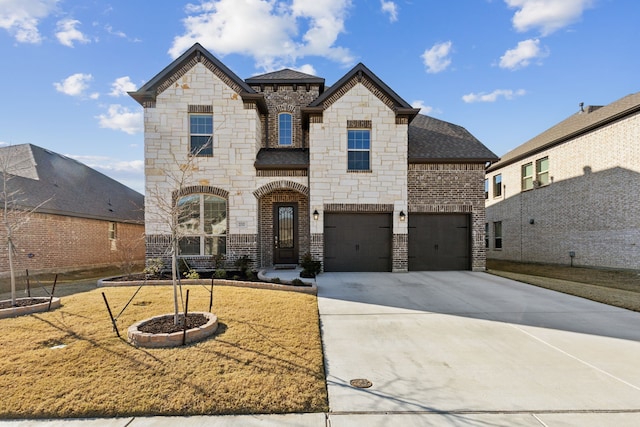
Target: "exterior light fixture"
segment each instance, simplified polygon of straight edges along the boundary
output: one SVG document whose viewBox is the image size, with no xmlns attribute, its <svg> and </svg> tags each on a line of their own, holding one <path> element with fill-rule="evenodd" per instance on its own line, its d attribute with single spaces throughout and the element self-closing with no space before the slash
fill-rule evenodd
<svg viewBox="0 0 640 427">
<path fill-rule="evenodd" d="M 314 210 L 313 214 L 313 218 L 314 220 L 318 220 L 319 216 L 319 213 L 317 209 L 315 210 Z"/>
<path fill-rule="evenodd" d="M 399 217 L 400 221 L 405 221 L 406 217 L 406 213 L 405 215 L 404 211 L 402 211 L 399 213 Z"/>
</svg>

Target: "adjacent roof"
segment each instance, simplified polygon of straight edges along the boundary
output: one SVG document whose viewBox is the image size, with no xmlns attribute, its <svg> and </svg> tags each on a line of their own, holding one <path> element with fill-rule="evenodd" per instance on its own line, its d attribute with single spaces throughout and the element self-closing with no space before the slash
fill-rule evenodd
<svg viewBox="0 0 640 427">
<path fill-rule="evenodd" d="M 640 92 L 623 97 L 612 103 L 602 107 L 588 107 L 550 128 L 504 155 L 499 161 L 486 170 L 491 171 L 518 161 L 535 153 L 565 142 L 609 124 L 615 121 L 640 111 Z"/>
<path fill-rule="evenodd" d="M 481 163 L 498 161 L 498 157 L 464 128 L 447 122 L 423 115 L 417 115 L 409 126 L 409 136 L 408 155 L 410 163 L 443 162 L 466 162 Z"/>
<path fill-rule="evenodd" d="M 0 165 L 11 175 L 7 182 L 16 204 L 25 208 L 36 208 L 36 212 L 119 222 L 144 223 L 144 196 L 120 183 L 77 161 L 37 146 L 29 144 L 23 144 L 0 148 Z"/>
<path fill-rule="evenodd" d="M 309 150 L 300 148 L 263 148 L 259 150 L 255 163 L 255 168 L 259 170 L 276 169 L 306 169 L 309 165 Z"/>
<path fill-rule="evenodd" d="M 256 101 L 261 109 L 266 110 L 266 106 L 262 94 L 257 93 L 246 83 L 215 57 L 208 51 L 198 43 L 196 43 L 139 89 L 128 93 L 132 97 L 144 107 L 146 103 L 155 102 L 156 96 L 164 90 L 170 83 L 175 81 L 182 76 L 198 62 L 205 62 L 210 68 L 219 73 L 223 80 L 239 93 L 243 99 Z"/>
<path fill-rule="evenodd" d="M 259 75 L 246 79 L 245 82 L 250 85 L 255 84 L 290 84 L 294 83 L 305 84 L 319 84 L 321 87 L 321 93 L 324 87 L 325 79 L 293 70 L 289 69 L 285 69 L 278 71 Z"/>
</svg>

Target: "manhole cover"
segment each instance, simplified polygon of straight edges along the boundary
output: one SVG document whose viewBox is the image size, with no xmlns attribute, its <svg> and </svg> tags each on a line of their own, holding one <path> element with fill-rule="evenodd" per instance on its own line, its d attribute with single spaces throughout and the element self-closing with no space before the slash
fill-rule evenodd
<svg viewBox="0 0 640 427">
<path fill-rule="evenodd" d="M 372 386 L 372 382 L 366 379 L 353 379 L 350 381 L 350 385 L 354 387 L 361 388 L 368 388 Z"/>
</svg>

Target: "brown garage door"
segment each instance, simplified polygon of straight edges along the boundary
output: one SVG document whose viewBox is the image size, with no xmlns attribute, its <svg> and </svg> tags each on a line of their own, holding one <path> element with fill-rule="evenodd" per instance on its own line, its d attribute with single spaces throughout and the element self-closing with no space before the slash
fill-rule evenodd
<svg viewBox="0 0 640 427">
<path fill-rule="evenodd" d="M 409 214 L 409 239 L 408 250 L 410 271 L 457 270 L 470 270 L 470 217 L 466 214 L 414 214 Z"/>
<path fill-rule="evenodd" d="M 392 214 L 376 214 L 330 213 L 324 215 L 324 271 L 391 271 L 392 249 Z"/>
</svg>

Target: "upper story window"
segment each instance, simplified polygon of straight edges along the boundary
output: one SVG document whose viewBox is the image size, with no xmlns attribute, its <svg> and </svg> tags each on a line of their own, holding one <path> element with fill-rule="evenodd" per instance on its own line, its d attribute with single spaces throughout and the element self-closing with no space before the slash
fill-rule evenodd
<svg viewBox="0 0 640 427">
<path fill-rule="evenodd" d="M 522 190 L 528 190 L 533 188 L 533 164 L 531 163 L 526 163 L 528 164 L 523 165 L 521 170 L 522 184 Z"/>
<path fill-rule="evenodd" d="M 292 145 L 293 135 L 293 124 L 292 115 L 289 113 L 281 113 L 278 117 L 278 144 L 282 146 L 288 146 Z"/>
<path fill-rule="evenodd" d="M 484 198 L 487 199 L 488 199 L 489 189 L 489 183 L 488 179 L 485 179 L 484 182 Z"/>
<path fill-rule="evenodd" d="M 496 197 L 500 197 L 502 194 L 502 179 L 501 174 L 495 174 L 493 178 L 493 196 Z"/>
<path fill-rule="evenodd" d="M 348 129 L 348 171 L 371 171 L 370 162 L 370 129 Z"/>
<path fill-rule="evenodd" d="M 198 156 L 213 156 L 213 114 L 190 114 L 190 154 Z"/>
<path fill-rule="evenodd" d="M 541 186 L 549 184 L 549 161 L 547 156 L 543 158 L 536 161 L 536 176 L 537 184 Z"/>
<path fill-rule="evenodd" d="M 178 215 L 179 247 L 180 255 L 224 255 L 226 251 L 227 217 L 226 206 L 226 200 L 217 196 L 206 194 L 192 194 L 177 199 Z"/>
</svg>

